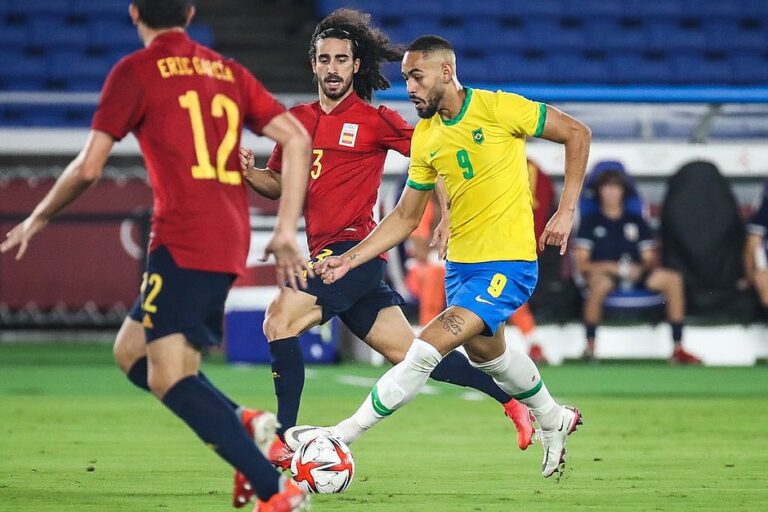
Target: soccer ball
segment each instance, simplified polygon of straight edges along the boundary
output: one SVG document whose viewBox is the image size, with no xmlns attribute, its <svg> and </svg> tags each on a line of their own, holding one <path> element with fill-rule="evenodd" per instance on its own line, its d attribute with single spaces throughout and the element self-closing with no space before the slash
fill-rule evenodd
<svg viewBox="0 0 768 512">
<path fill-rule="evenodd" d="M 353 478 L 355 470 L 355 463 L 351 452 L 348 446 L 339 440 L 325 436 L 320 436 L 303 444 L 296 450 L 291 463 L 291 471 L 294 481 L 303 489 L 308 492 L 325 494 L 343 492 L 349 485 Z"/>
</svg>

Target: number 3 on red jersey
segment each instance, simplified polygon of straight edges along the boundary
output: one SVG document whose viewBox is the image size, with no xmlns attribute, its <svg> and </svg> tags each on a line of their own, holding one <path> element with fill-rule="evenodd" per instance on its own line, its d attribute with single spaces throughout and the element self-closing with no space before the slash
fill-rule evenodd
<svg viewBox="0 0 768 512">
<path fill-rule="evenodd" d="M 239 120 L 239 109 L 237 104 L 227 96 L 220 93 L 215 95 L 211 103 L 211 114 L 215 117 L 219 118 L 226 115 L 227 121 L 227 130 L 217 150 L 216 157 L 216 167 L 212 164 L 208 147 L 206 141 L 205 129 L 202 116 L 202 110 L 198 93 L 194 90 L 189 90 L 178 98 L 180 106 L 189 112 L 197 163 L 191 167 L 191 172 L 194 179 L 216 179 L 223 184 L 238 185 L 242 184 L 242 176 L 239 170 L 226 170 L 226 164 L 237 143 L 237 139 Z"/>
</svg>

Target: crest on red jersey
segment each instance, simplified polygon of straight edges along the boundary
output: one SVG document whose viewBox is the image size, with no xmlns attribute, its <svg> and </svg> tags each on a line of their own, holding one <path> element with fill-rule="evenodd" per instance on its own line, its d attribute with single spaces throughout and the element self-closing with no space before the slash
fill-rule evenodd
<svg viewBox="0 0 768 512">
<path fill-rule="evenodd" d="M 354 147 L 359 126 L 358 124 L 348 123 L 344 123 L 340 136 L 339 141 L 339 145 L 350 147 Z"/>
</svg>

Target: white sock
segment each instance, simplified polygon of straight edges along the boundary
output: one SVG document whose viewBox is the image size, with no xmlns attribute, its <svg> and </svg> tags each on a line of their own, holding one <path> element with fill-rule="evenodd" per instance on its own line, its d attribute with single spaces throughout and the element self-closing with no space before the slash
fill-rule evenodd
<svg viewBox="0 0 768 512">
<path fill-rule="evenodd" d="M 505 352 L 496 359 L 483 363 L 477 363 L 470 361 L 472 365 L 491 376 L 500 388 L 517 400 L 530 408 L 543 430 L 550 430 L 557 427 L 557 420 L 559 419 L 560 407 L 554 400 L 543 383 L 539 371 L 531 359 L 523 352 L 507 345 Z"/>
<path fill-rule="evenodd" d="M 442 359 L 440 353 L 431 345 L 424 341 L 417 338 L 413 342 L 403 361 L 393 367 L 380 378 L 364 402 L 351 417 L 342 421 L 333 428 L 334 434 L 339 435 L 345 443 L 350 444 L 356 440 L 364 432 L 391 414 L 414 397 L 418 395 L 432 371 Z"/>
</svg>

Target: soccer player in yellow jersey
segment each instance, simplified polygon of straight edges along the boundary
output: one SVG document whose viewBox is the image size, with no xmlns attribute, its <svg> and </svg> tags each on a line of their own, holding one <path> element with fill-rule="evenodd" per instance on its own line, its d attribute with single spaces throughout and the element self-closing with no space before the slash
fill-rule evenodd
<svg viewBox="0 0 768 512">
<path fill-rule="evenodd" d="M 457 79 L 455 54 L 449 42 L 436 36 L 424 36 L 411 43 L 402 61 L 402 71 L 410 97 L 421 119 L 413 135 L 409 181 L 398 205 L 367 238 L 341 256 L 328 258 L 314 269 L 327 284 L 342 278 L 347 272 L 398 244 L 417 226 L 439 175 L 443 177 L 450 200 L 450 228 L 446 273 L 447 309 L 434 319 L 419 333 L 402 361 L 382 376 L 356 414 L 331 428 L 297 427 L 286 432 L 286 441 L 296 445 L 325 432 L 349 443 L 417 395 L 430 373 L 445 355 L 463 345 L 473 365 L 492 376 L 501 388 L 531 409 L 539 424 L 544 453 L 542 473 L 545 478 L 563 469 L 566 437 L 581 423 L 580 410 L 555 403 L 528 355 L 505 345 L 503 322 L 531 296 L 537 281 L 536 245 L 525 151 L 526 136 L 541 137 L 565 145 L 565 181 L 560 204 L 539 240 L 539 246 L 556 245 L 564 254 L 586 168 L 591 134 L 586 126 L 552 107 L 510 93 L 464 88 Z"/>
</svg>

